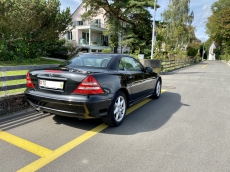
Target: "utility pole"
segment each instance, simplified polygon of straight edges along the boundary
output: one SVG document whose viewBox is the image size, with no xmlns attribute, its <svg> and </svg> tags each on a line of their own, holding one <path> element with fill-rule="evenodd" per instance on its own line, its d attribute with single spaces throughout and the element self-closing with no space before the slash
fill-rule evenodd
<svg viewBox="0 0 230 172">
<path fill-rule="evenodd" d="M 156 9 L 156 1 L 158 0 L 154 0 L 154 12 L 153 25 L 152 37 L 152 41 L 151 54 L 151 59 L 153 59 L 154 43 L 155 44 L 154 42 L 155 30 L 155 23 Z"/>
</svg>

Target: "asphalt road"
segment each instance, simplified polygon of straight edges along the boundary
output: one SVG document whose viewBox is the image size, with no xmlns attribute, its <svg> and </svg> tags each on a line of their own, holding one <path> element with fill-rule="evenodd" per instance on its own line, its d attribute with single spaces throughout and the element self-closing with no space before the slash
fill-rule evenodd
<svg viewBox="0 0 230 172">
<path fill-rule="evenodd" d="M 196 171 L 213 172 L 219 171 L 224 172 L 230 171 L 230 66 L 220 61 L 206 61 L 195 65 L 188 67 L 163 75 L 163 89 L 166 90 L 158 100 L 147 99 L 139 104 L 129 109 L 128 114 L 124 122 L 121 126 L 115 128 L 111 128 L 101 123 L 101 120 L 80 120 L 72 118 L 54 116 L 49 114 L 33 113 L 6 119 L 0 121 L 0 172 L 6 172 L 23 171 L 60 172 L 65 171 L 72 172 L 112 172 L 116 171 L 129 172 L 151 172 L 155 171 L 166 172 L 192 172 Z"/>
</svg>

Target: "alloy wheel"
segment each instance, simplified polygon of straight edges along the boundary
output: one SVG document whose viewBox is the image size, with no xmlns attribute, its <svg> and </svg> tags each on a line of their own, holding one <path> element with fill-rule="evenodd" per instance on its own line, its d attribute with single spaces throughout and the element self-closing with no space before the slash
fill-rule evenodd
<svg viewBox="0 0 230 172">
<path fill-rule="evenodd" d="M 160 81 L 158 81 L 156 87 L 156 94 L 158 97 L 161 93 L 161 85 Z"/>
<path fill-rule="evenodd" d="M 114 106 L 114 119 L 118 122 L 120 122 L 123 118 L 125 114 L 126 108 L 126 102 L 123 96 L 119 96 L 116 100 Z"/>
</svg>

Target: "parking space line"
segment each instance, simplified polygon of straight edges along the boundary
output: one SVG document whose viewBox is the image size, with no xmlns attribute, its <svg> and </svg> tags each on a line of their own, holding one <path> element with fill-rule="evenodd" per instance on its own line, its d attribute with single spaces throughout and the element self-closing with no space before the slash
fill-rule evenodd
<svg viewBox="0 0 230 172">
<path fill-rule="evenodd" d="M 205 65 L 201 68 L 205 68 L 207 66 L 209 66 L 207 65 L 209 64 Z"/>
<path fill-rule="evenodd" d="M 71 141 L 64 145 L 58 148 L 52 152 L 48 155 L 39 159 L 24 167 L 17 171 L 18 172 L 23 172 L 36 171 L 41 168 L 48 164 L 59 157 L 66 153 L 77 146 L 86 141 L 92 137 L 108 127 L 108 125 L 104 124 L 100 124 L 100 125 L 85 133 Z M 130 114 L 132 112 L 148 102 L 152 100 L 152 99 L 149 98 L 135 105 L 128 109 L 126 115 Z M 162 94 L 163 93 L 167 90 L 162 90 Z"/>
<path fill-rule="evenodd" d="M 52 154 L 52 150 L 50 150 L 46 148 L 31 142 L 21 138 L 13 135 L 4 131 L 1 131 L 0 129 L 0 139 L 12 144 L 23 149 L 28 151 L 41 157 L 44 157 L 50 154 L 51 152 Z"/>
<path fill-rule="evenodd" d="M 127 110 L 126 116 L 127 115 L 139 108 L 153 99 L 149 98 L 148 98 L 144 100 L 137 104 L 133 106 L 128 109 Z M 167 90 L 162 90 L 161 93 L 163 93 Z"/>
<path fill-rule="evenodd" d="M 102 124 L 87 132 L 73 140 L 62 146 L 53 151 L 52 153 L 45 157 L 43 157 L 35 161 L 30 164 L 19 170 L 17 171 L 20 172 L 30 172 L 35 171 L 41 168 L 59 157 L 77 146 L 89 139 L 101 131 L 108 127 L 108 125 L 104 124 Z"/>
</svg>

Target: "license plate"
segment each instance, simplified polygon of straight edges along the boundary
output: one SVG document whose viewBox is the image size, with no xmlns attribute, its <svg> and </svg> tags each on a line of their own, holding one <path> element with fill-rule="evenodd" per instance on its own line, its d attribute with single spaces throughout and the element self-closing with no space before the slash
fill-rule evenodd
<svg viewBox="0 0 230 172">
<path fill-rule="evenodd" d="M 42 87 L 56 89 L 63 89 L 64 83 L 64 82 L 55 81 L 41 80 L 39 82 L 39 86 Z"/>
</svg>

